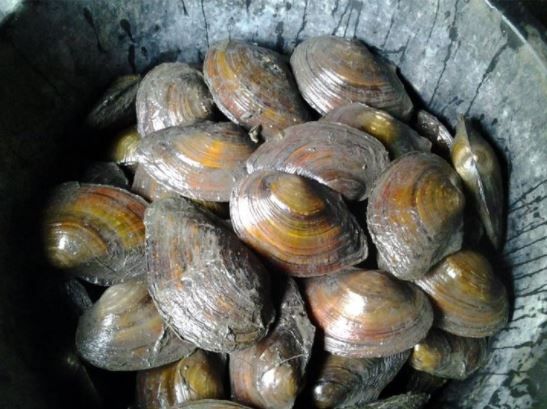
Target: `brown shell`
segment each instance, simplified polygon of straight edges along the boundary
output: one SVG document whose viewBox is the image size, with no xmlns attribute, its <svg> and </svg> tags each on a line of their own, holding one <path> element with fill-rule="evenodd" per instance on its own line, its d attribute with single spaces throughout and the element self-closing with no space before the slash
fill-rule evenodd
<svg viewBox="0 0 547 409">
<path fill-rule="evenodd" d="M 176 409 L 252 409 L 234 402 L 223 400 L 217 400 L 205 399 L 207 400 L 194 401 L 184 404 Z"/>
<path fill-rule="evenodd" d="M 427 153 L 409 153 L 396 160 L 377 180 L 369 200 L 367 211 L 367 224 L 372 238 L 378 249 L 379 265 L 400 279 L 414 280 L 423 276 L 431 266 L 447 255 L 461 248 L 463 236 L 463 212 L 465 201 L 458 175 L 454 171 L 444 160 L 435 155 Z"/>
<path fill-rule="evenodd" d="M 55 191 L 46 211 L 44 231 L 45 237 L 46 253 L 51 263 L 56 267 L 67 271 L 87 281 L 101 285 L 110 285 L 143 275 L 146 269 L 144 254 L 144 232 L 143 216 L 147 204 L 143 199 L 122 189 L 110 186 L 70 182 L 62 185 Z"/>
<path fill-rule="evenodd" d="M 183 63 L 176 62 L 172 63 L 162 63 L 151 70 L 143 79 L 139 87 L 136 99 L 136 110 L 138 131 L 143 137 L 153 132 L 172 126 L 183 126 L 193 124 L 199 121 L 212 118 L 214 114 L 214 104 L 211 96 L 203 80 L 203 76 L 200 71 Z"/>
<path fill-rule="evenodd" d="M 316 325 L 325 332 L 325 350 L 338 355 L 350 357 L 380 357 L 396 354 L 412 347 L 425 337 L 434 320 L 431 306 L 426 296 L 420 289 L 409 283 L 399 281 L 386 272 L 350 268 L 337 275 L 308 279 L 305 283 L 305 292 L 310 314 Z"/>
<path fill-rule="evenodd" d="M 124 189 L 129 189 L 129 181 L 123 170 L 114 162 L 94 162 L 86 167 L 83 174 L 80 178 L 80 182 L 85 183 L 104 185 L 115 186 Z"/>
<path fill-rule="evenodd" d="M 351 358 L 325 353 L 319 375 L 312 388 L 313 400 L 314 407 L 321 409 L 359 405 L 374 401 L 378 398 L 381 392 L 395 377 L 409 356 L 410 351 L 405 351 L 397 354 L 380 358 Z"/>
<path fill-rule="evenodd" d="M 141 140 L 141 137 L 137 130 L 136 126 L 132 126 L 121 131 L 113 137 L 108 148 L 107 159 L 121 165 L 131 167 L 135 167 L 138 161 L 137 154 L 137 149 Z"/>
<path fill-rule="evenodd" d="M 193 351 L 195 346 L 178 338 L 163 322 L 147 291 L 146 284 L 140 281 L 128 281 L 130 282 L 115 285 L 107 289 L 98 301 L 80 317 L 76 334 L 76 346 L 80 355 L 87 361 L 95 366 L 112 371 L 128 371 L 148 369 L 160 366 L 177 360 Z"/>
<path fill-rule="evenodd" d="M 269 334 L 255 345 L 247 349 L 230 353 L 230 373 L 232 396 L 236 401 L 263 409 L 292 409 L 295 400 L 304 385 L 304 378 L 307 365 L 310 358 L 315 333 L 315 329 L 309 320 L 305 311 L 305 306 L 295 282 L 289 278 L 287 282 L 287 287 L 282 297 L 279 317 Z"/>
<path fill-rule="evenodd" d="M 139 75 L 125 75 L 116 79 L 99 99 L 86 118 L 86 125 L 90 128 L 98 130 L 117 130 L 134 124 L 136 120 L 135 105 L 137 90 L 141 79 Z"/>
<path fill-rule="evenodd" d="M 419 409 L 423 408 L 429 399 L 429 395 L 422 393 L 408 393 L 406 394 L 396 395 L 386 399 L 364 405 L 358 408 L 360 409 Z"/>
<path fill-rule="evenodd" d="M 449 153 L 454 142 L 454 139 L 447 129 L 440 121 L 440 120 L 430 113 L 424 110 L 419 110 L 417 113 L 415 126 L 417 131 L 422 135 L 429 139 L 440 152 L 445 153 Z"/>
<path fill-rule="evenodd" d="M 223 364 L 219 357 L 211 353 L 196 349 L 194 352 L 178 361 L 166 366 L 137 373 L 137 404 L 140 409 L 171 409 L 189 401 L 204 399 L 221 399 L 226 397 L 223 378 L 224 372 Z"/>
<path fill-rule="evenodd" d="M 247 161 L 247 168 L 248 174 L 261 169 L 276 170 L 308 177 L 317 181 L 340 193 L 350 200 L 365 200 L 374 181 L 389 163 L 388 154 L 380 142 L 367 134 L 345 125 L 325 122 L 309 122 L 304 124 L 289 127 L 283 131 L 281 140 L 271 140 L 261 145 Z"/>
<path fill-rule="evenodd" d="M 406 391 L 410 391 L 418 393 L 432 393 L 438 390 L 448 382 L 448 379 L 438 377 L 422 371 L 418 371 L 414 369 L 407 365 L 405 372 L 406 376 L 406 381 L 404 387 Z"/>
<path fill-rule="evenodd" d="M 471 193 L 473 200 L 486 231 L 488 237 L 496 249 L 501 247 L 504 219 L 503 215 L 504 205 L 504 197 L 501 170 L 496 154 L 490 144 L 462 117 L 457 125 L 456 136 L 451 151 L 452 162 L 456 170 L 463 180 L 466 187 Z"/>
<path fill-rule="evenodd" d="M 454 334 L 466 337 L 481 337 L 490 336 L 503 327 L 508 322 L 509 305 L 507 293 L 503 285 L 495 276 L 491 265 L 485 257 L 473 251 L 463 250 L 448 256 L 429 271 L 426 276 L 415 282 L 432 298 L 436 313 L 436 326 Z"/>
<path fill-rule="evenodd" d="M 255 146 L 240 127 L 228 122 L 219 123 L 203 122 L 192 126 L 167 128 L 149 135 L 141 142 L 138 152 L 140 164 L 150 176 L 176 193 L 192 199 L 211 201 L 228 202 L 234 184 L 245 174 L 245 162 L 254 150 Z"/>
<path fill-rule="evenodd" d="M 170 327 L 182 337 L 194 343 L 202 349 L 218 352 L 228 352 L 249 347 L 264 337 L 274 317 L 270 296 L 269 275 L 256 256 L 241 243 L 234 234 L 212 215 L 180 197 L 173 197 L 153 202 L 145 213 L 146 237 L 146 248 L 149 288 L 161 314 Z"/>
<path fill-rule="evenodd" d="M 413 109 L 413 105 L 394 69 L 372 54 L 363 43 L 355 39 L 348 39 L 332 36 L 322 36 L 309 39 L 301 43 L 295 48 L 290 61 L 298 86 L 305 100 L 317 111 L 323 115 L 335 108 L 355 102 L 362 102 L 370 106 L 385 110 L 397 118 L 404 119 L 409 117 Z"/>
<path fill-rule="evenodd" d="M 339 195 L 313 180 L 299 176 L 275 171 L 257 171 L 241 180 L 233 190 L 230 202 L 230 213 L 234 230 L 239 237 L 276 267 L 290 275 L 302 277 L 332 274 L 349 265 L 354 265 L 365 259 L 368 253 L 365 234 Z"/>
<path fill-rule="evenodd" d="M 466 378 L 475 371 L 483 364 L 486 357 L 487 347 L 486 339 L 482 338 L 477 339 L 461 337 L 444 332 L 440 330 L 432 330 L 424 340 L 414 346 L 412 352 L 409 362 L 412 367 L 417 370 L 426 372 L 438 377 L 462 380 Z"/>
<path fill-rule="evenodd" d="M 203 69 L 206 82 L 219 109 L 232 121 L 248 129 L 260 126 L 262 135 L 266 138 L 273 137 L 280 131 L 290 126 L 305 122 L 309 117 L 305 104 L 298 92 L 288 64 L 283 57 L 274 51 L 241 41 L 231 40 L 226 40 L 210 46 L 205 59 Z"/>
<path fill-rule="evenodd" d="M 369 134 L 379 140 L 388 150 L 392 158 L 397 158 L 406 153 L 413 151 L 420 151 L 429 152 L 431 149 L 431 142 L 417 134 L 414 130 L 404 123 L 398 120 L 386 112 L 375 108 L 370 107 L 362 103 L 358 102 L 338 107 L 327 113 L 321 120 L 346 124 Z"/>
</svg>

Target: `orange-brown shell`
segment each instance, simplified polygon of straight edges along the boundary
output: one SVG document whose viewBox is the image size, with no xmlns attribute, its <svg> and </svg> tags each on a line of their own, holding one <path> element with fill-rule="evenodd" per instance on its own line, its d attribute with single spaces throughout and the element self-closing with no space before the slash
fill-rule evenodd
<svg viewBox="0 0 547 409">
<path fill-rule="evenodd" d="M 252 409 L 234 402 L 224 400 L 220 400 L 206 399 L 207 400 L 194 401 L 184 404 L 177 409 Z"/>
</svg>

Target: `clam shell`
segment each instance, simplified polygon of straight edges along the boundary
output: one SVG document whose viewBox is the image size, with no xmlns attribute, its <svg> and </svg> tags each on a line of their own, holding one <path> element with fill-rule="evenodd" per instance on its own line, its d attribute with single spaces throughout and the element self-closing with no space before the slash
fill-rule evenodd
<svg viewBox="0 0 547 409">
<path fill-rule="evenodd" d="M 452 146 L 455 140 L 445 126 L 432 114 L 424 110 L 419 110 L 417 113 L 415 126 L 417 131 L 422 135 L 429 139 L 440 152 L 446 153 L 450 152 Z"/>
<path fill-rule="evenodd" d="M 206 82 L 219 109 L 232 121 L 248 129 L 261 126 L 261 134 L 266 138 L 273 137 L 280 131 L 290 126 L 305 122 L 309 117 L 305 104 L 298 92 L 288 64 L 283 57 L 274 51 L 241 41 L 231 40 L 226 40 L 210 46 L 205 58 L 203 70 Z"/>
<path fill-rule="evenodd" d="M 139 147 L 139 162 L 149 175 L 177 194 L 193 199 L 209 201 L 228 202 L 234 184 L 245 174 L 245 162 L 254 150 L 255 146 L 240 128 L 233 124 L 226 122 L 222 123 L 204 122 L 193 126 L 181 127 L 173 127 L 162 130 L 148 136 L 142 141 Z"/>
<path fill-rule="evenodd" d="M 146 250 L 149 288 L 161 314 L 171 328 L 181 336 L 203 349 L 218 352 L 228 352 L 249 347 L 264 337 L 274 316 L 270 298 L 268 274 L 254 254 L 247 249 L 221 221 L 182 198 L 173 197 L 154 202 L 145 213 L 146 237 Z"/>
<path fill-rule="evenodd" d="M 438 377 L 422 371 L 418 371 L 408 366 L 405 372 L 407 376 L 406 377 L 405 390 L 410 391 L 417 393 L 432 393 L 438 390 L 448 382 L 448 379 Z"/>
<path fill-rule="evenodd" d="M 409 362 L 412 368 L 417 370 L 426 372 L 437 377 L 462 380 L 466 378 L 474 372 L 483 364 L 486 357 L 487 347 L 487 341 L 483 338 L 478 339 L 461 337 L 438 330 L 432 330 L 424 340 L 414 346 Z"/>
<path fill-rule="evenodd" d="M 492 267 L 486 258 L 480 254 L 473 251 L 463 250 L 448 256 L 434 267 L 423 277 L 415 282 L 432 298 L 436 313 L 436 326 L 448 332 L 465 337 L 481 337 L 490 336 L 503 327 L 508 322 L 509 304 L 506 289 L 500 281 L 495 277 Z"/>
<path fill-rule="evenodd" d="M 386 272 L 350 268 L 337 275 L 324 277 L 312 278 L 305 281 L 305 294 L 310 314 L 315 324 L 324 331 L 325 350 L 341 356 L 368 358 L 386 356 L 396 354 L 411 348 L 425 337 L 433 322 L 433 314 L 431 306 L 426 296 L 420 289 L 409 283 L 399 281 Z"/>
<path fill-rule="evenodd" d="M 367 210 L 367 224 L 373 241 L 377 247 L 379 255 L 379 266 L 401 279 L 414 280 L 423 276 L 431 266 L 447 255 L 461 248 L 463 236 L 463 212 L 465 201 L 458 176 L 443 159 L 435 155 L 426 153 L 409 153 L 396 160 L 377 180 L 374 188 L 371 193 Z"/>
<path fill-rule="evenodd" d="M 395 159 L 408 152 L 417 151 L 429 152 L 431 149 L 431 142 L 417 134 L 414 130 L 404 123 L 398 120 L 385 111 L 370 107 L 362 103 L 358 102 L 338 107 L 327 113 L 321 120 L 341 123 L 356 128 L 371 135 L 380 141 L 390 153 L 391 157 Z"/>
<path fill-rule="evenodd" d="M 451 151 L 452 162 L 456 170 L 463 180 L 466 187 L 472 195 L 474 204 L 477 209 L 487 235 L 495 248 L 501 248 L 504 219 L 503 214 L 504 204 L 504 196 L 500 164 L 494 151 L 488 142 L 462 117 L 457 125 L 456 136 Z"/>
<path fill-rule="evenodd" d="M 236 408 L 245 409 L 252 409 L 234 402 L 223 400 L 212 400 L 208 399 L 204 400 L 190 402 L 183 405 L 177 409 L 232 409 Z"/>
<path fill-rule="evenodd" d="M 325 354 L 318 378 L 312 387 L 314 407 L 322 409 L 337 407 L 349 407 L 375 401 L 379 396 L 382 390 L 392 381 L 408 358 L 410 351 L 405 351 L 400 353 L 382 358 L 351 358 L 329 354 Z"/>
<path fill-rule="evenodd" d="M 413 105 L 394 69 L 373 55 L 364 44 L 355 39 L 351 40 L 333 36 L 319 36 L 304 41 L 295 48 L 290 60 L 293 71 L 300 91 L 305 100 L 317 111 L 323 115 L 335 108 L 355 102 L 362 102 L 370 106 L 384 110 L 398 118 L 405 119 L 409 117 L 412 111 Z"/>
<path fill-rule="evenodd" d="M 102 285 L 110 285 L 143 275 L 146 269 L 144 254 L 144 232 L 143 216 L 147 203 L 139 197 L 119 188 L 104 185 L 82 184 L 71 182 L 62 185 L 55 191 L 46 211 L 44 231 L 45 237 L 46 253 L 52 265 L 69 272 L 91 283 Z"/>
<path fill-rule="evenodd" d="M 178 361 L 163 367 L 142 371 L 137 374 L 137 404 L 140 409 L 169 409 L 177 407 L 186 402 L 203 399 L 221 399 L 225 397 L 225 392 L 223 379 L 224 371 L 223 365 L 219 357 L 196 348 L 194 352 Z"/>
<path fill-rule="evenodd" d="M 121 131 L 113 137 L 108 148 L 107 159 L 121 165 L 132 167 L 136 167 L 138 161 L 137 154 L 137 149 L 141 140 L 141 137 L 137 130 L 136 126 L 132 126 Z"/>
<path fill-rule="evenodd" d="M 129 371 L 147 369 L 157 367 L 177 360 L 193 351 L 195 346 L 178 338 L 163 322 L 148 293 L 145 283 L 138 281 L 129 282 L 115 285 L 107 289 L 98 301 L 80 317 L 76 334 L 76 346 L 81 356 L 87 361 L 97 367 L 113 371 Z"/>
<path fill-rule="evenodd" d="M 365 259 L 368 253 L 365 234 L 338 194 L 310 179 L 281 172 L 264 170 L 255 172 L 240 181 L 233 190 L 230 202 L 230 213 L 234 230 L 239 237 L 252 248 L 262 255 L 274 266 L 290 275 L 302 277 L 332 274 L 349 265 L 354 265 Z"/>
<path fill-rule="evenodd" d="M 375 402 L 367 404 L 363 406 L 359 407 L 359 409 L 419 409 L 423 408 L 429 399 L 430 396 L 428 394 L 420 393 L 407 393 L 409 394 L 404 394 L 392 396 L 392 397 Z"/>
<path fill-rule="evenodd" d="M 287 287 L 282 297 L 279 317 L 269 334 L 255 345 L 247 349 L 230 353 L 230 374 L 232 395 L 234 400 L 258 408 L 277 409 L 292 408 L 296 398 L 303 387 L 306 368 L 310 357 L 314 339 L 315 329 L 309 320 L 305 311 L 305 306 L 295 282 L 289 278 L 287 282 Z"/>
<path fill-rule="evenodd" d="M 121 168 L 115 162 L 94 162 L 85 169 L 80 181 L 84 183 L 104 185 L 115 186 L 124 189 L 129 189 L 129 180 Z"/>
<path fill-rule="evenodd" d="M 176 62 L 172 63 L 162 63 L 151 70 L 143 79 L 139 87 L 136 99 L 137 124 L 140 135 L 144 137 L 151 133 L 168 127 L 189 125 L 205 119 L 211 119 L 214 114 L 214 106 L 212 98 L 204 82 L 201 72 L 183 63 Z"/>
<path fill-rule="evenodd" d="M 279 140 L 271 140 L 261 145 L 247 161 L 247 168 L 248 174 L 261 169 L 276 170 L 308 177 L 317 181 L 340 193 L 349 200 L 363 200 L 367 197 L 368 192 L 374 181 L 389 163 L 388 154 L 380 142 L 369 135 L 345 125 L 325 122 L 310 122 L 290 127 L 282 132 L 283 138 Z"/>
</svg>

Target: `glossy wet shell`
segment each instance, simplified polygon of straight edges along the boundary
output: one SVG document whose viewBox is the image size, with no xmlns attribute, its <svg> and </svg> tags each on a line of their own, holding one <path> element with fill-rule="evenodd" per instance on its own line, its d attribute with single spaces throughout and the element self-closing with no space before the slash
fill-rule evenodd
<svg viewBox="0 0 547 409">
<path fill-rule="evenodd" d="M 440 120 L 430 113 L 424 110 L 419 110 L 416 115 L 416 120 L 415 125 L 416 129 L 419 133 L 427 138 L 432 142 L 433 146 L 443 153 L 449 153 L 454 142 L 454 139 L 450 133 Z"/>
<path fill-rule="evenodd" d="M 141 137 L 136 128 L 136 126 L 132 126 L 121 131 L 113 137 L 108 148 L 107 157 L 108 160 L 115 162 L 121 165 L 132 167 L 136 166 L 138 159 L 136 154 L 138 146 L 141 140 Z"/>
<path fill-rule="evenodd" d="M 349 265 L 354 265 L 365 259 L 368 253 L 365 234 L 338 194 L 310 179 L 295 175 L 273 171 L 257 171 L 241 180 L 233 191 L 230 203 L 230 212 L 234 231 L 247 244 L 263 256 L 274 266 L 290 275 L 302 277 L 332 274 Z"/>
<path fill-rule="evenodd" d="M 415 280 L 425 275 L 431 266 L 447 255 L 461 249 L 463 234 L 463 212 L 465 200 L 460 181 L 458 176 L 443 159 L 435 155 L 426 153 L 409 153 L 396 160 L 377 180 L 369 200 L 367 211 L 367 224 L 373 241 L 377 246 L 379 257 L 379 266 L 403 280 Z"/>
<path fill-rule="evenodd" d="M 416 282 L 431 298 L 436 311 L 436 326 L 454 334 L 466 337 L 483 337 L 492 335 L 507 324 L 509 304 L 506 290 L 502 283 L 495 277 L 492 267 L 485 257 L 473 251 L 465 250 L 453 254 L 447 257 L 438 264 L 422 278 Z"/>
<path fill-rule="evenodd" d="M 146 269 L 144 255 L 144 231 L 143 216 L 147 203 L 139 197 L 117 187 L 70 182 L 62 185 L 55 191 L 46 211 L 44 231 L 45 235 L 46 254 L 53 265 L 94 284 L 107 285 L 122 282 L 128 279 L 144 275 Z"/>
<path fill-rule="evenodd" d="M 151 133 L 168 127 L 189 125 L 207 119 L 211 119 L 214 114 L 214 104 L 211 96 L 204 82 L 201 72 L 183 63 L 176 62 L 161 64 L 152 69 L 143 79 L 138 90 L 136 101 L 137 124 L 139 133 L 144 137 Z"/>
<path fill-rule="evenodd" d="M 465 119 L 461 118 L 457 126 L 456 135 L 451 151 L 452 162 L 456 170 L 463 180 L 466 187 L 471 194 L 473 201 L 490 240 L 496 248 L 501 247 L 504 221 L 504 197 L 501 170 L 496 154 L 488 142 Z"/>
<path fill-rule="evenodd" d="M 328 121 L 340 123 L 356 128 L 371 135 L 380 141 L 390 153 L 391 157 L 395 159 L 406 153 L 413 151 L 420 151 L 429 152 L 431 148 L 431 142 L 420 136 L 410 127 L 384 111 L 370 107 L 362 103 L 354 103 L 336 108 L 326 114 L 321 121 Z"/>
<path fill-rule="evenodd" d="M 345 125 L 325 122 L 309 122 L 284 129 L 282 133 L 283 138 L 279 140 L 271 140 L 261 145 L 247 161 L 247 168 L 248 174 L 261 169 L 276 170 L 308 177 L 317 181 L 340 193 L 349 200 L 365 200 L 374 181 L 389 163 L 388 154 L 380 142 L 367 134 Z"/>
<path fill-rule="evenodd" d="M 222 400 L 211 400 L 207 399 L 207 400 L 196 401 L 187 403 L 179 407 L 179 409 L 232 409 L 236 408 L 245 409 L 252 409 L 234 402 Z"/>
<path fill-rule="evenodd" d="M 229 352 L 249 347 L 264 337 L 274 317 L 271 301 L 268 273 L 257 259 L 221 221 L 182 198 L 168 198 L 152 203 L 145 214 L 146 236 L 146 249 L 149 288 L 161 314 L 171 328 L 181 336 L 203 349 L 218 352 Z"/>
<path fill-rule="evenodd" d="M 267 139 L 273 137 L 280 131 L 290 126 L 305 122 L 309 116 L 304 102 L 299 94 L 288 64 L 282 56 L 271 50 L 240 41 L 226 40 L 211 46 L 206 55 L 203 68 L 206 82 L 219 109 L 232 121 L 248 129 L 260 126 L 262 135 Z"/>
<path fill-rule="evenodd" d="M 399 371 L 409 356 L 409 350 L 404 352 L 382 358 L 351 358 L 325 353 L 317 381 L 312 385 L 313 403 L 317 408 L 322 409 L 337 407 L 349 407 L 375 401 L 379 396 L 381 392 L 393 379 Z"/>
<path fill-rule="evenodd" d="M 197 349 L 194 352 L 178 361 L 163 367 L 137 373 L 137 404 L 140 409 L 171 409 L 189 401 L 205 399 L 221 399 L 225 397 L 224 380 L 224 368 L 219 356 Z"/>
<path fill-rule="evenodd" d="M 361 102 L 373 107 L 385 110 L 397 118 L 405 119 L 409 117 L 412 111 L 413 105 L 393 67 L 389 66 L 371 53 L 364 44 L 355 39 L 351 40 L 333 36 L 319 36 L 304 41 L 295 48 L 290 61 L 300 91 L 306 101 L 317 111 L 323 115 L 335 108 L 355 102 Z"/>
<path fill-rule="evenodd" d="M 338 355 L 349 357 L 381 357 L 395 354 L 411 348 L 425 337 L 434 320 L 431 306 L 426 296 L 420 289 L 409 283 L 402 282 L 385 272 L 350 268 L 337 275 L 309 279 L 305 281 L 305 294 L 312 320 L 325 334 L 325 350 Z"/>
<path fill-rule="evenodd" d="M 305 306 L 295 282 L 289 278 L 281 303 L 279 317 L 269 334 L 255 345 L 245 350 L 230 353 L 230 373 L 232 396 L 237 401 L 258 408 L 277 409 L 292 408 L 295 400 L 304 386 L 306 369 L 311 354 L 315 333 L 315 329 L 309 320 L 305 311 Z"/>
<path fill-rule="evenodd" d="M 409 393 L 407 394 L 396 395 L 386 399 L 375 402 L 359 407 L 359 409 L 418 409 L 423 408 L 429 399 L 429 395 L 421 393 Z"/>
<path fill-rule="evenodd" d="M 80 317 L 76 334 L 76 346 L 80 355 L 87 361 L 97 367 L 113 371 L 130 371 L 147 369 L 157 367 L 177 360 L 193 351 L 195 346 L 178 338 L 163 322 L 149 294 L 145 283 L 140 281 L 131 281 L 126 283 L 114 285 L 106 290 L 98 301 Z"/>
<path fill-rule="evenodd" d="M 254 150 L 255 146 L 241 128 L 228 122 L 220 123 L 204 122 L 193 126 L 183 127 L 173 127 L 162 130 L 148 136 L 141 142 L 138 153 L 140 166 L 144 168 L 148 174 L 174 192 L 183 196 L 193 199 L 211 201 L 228 202 L 234 184 L 245 174 L 245 162 Z"/>
<path fill-rule="evenodd" d="M 482 338 L 477 339 L 461 337 L 444 332 L 440 330 L 432 330 L 424 340 L 414 346 L 409 362 L 414 369 L 426 372 L 438 377 L 462 380 L 466 378 L 478 369 L 485 361 L 487 350 L 487 344 L 486 339 Z"/>
<path fill-rule="evenodd" d="M 123 170 L 114 162 L 94 162 L 86 167 L 83 174 L 80 178 L 80 181 L 84 183 L 96 184 L 114 186 L 124 189 L 129 189 L 129 181 Z"/>
</svg>

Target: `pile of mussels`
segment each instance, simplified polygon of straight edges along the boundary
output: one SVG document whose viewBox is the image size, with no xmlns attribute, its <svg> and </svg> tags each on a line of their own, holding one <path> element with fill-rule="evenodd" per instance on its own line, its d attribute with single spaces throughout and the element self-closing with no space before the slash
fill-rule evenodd
<svg viewBox="0 0 547 409">
<path fill-rule="evenodd" d="M 325 36 L 306 40 L 296 47 L 289 61 L 273 51 L 241 41 L 225 40 L 208 49 L 202 71 L 182 63 L 162 63 L 143 76 L 123 76 L 111 86 L 86 119 L 88 128 L 113 135 L 107 157 L 113 162 L 94 166 L 81 181 L 62 184 L 51 197 L 45 220 L 47 253 L 52 264 L 75 277 L 100 286 L 109 286 L 99 299 L 80 315 L 75 344 L 81 357 L 96 367 L 114 371 L 138 371 L 136 400 L 139 408 L 292 408 L 298 396 L 303 407 L 419 408 L 431 392 L 449 379 L 465 379 L 485 361 L 488 338 L 508 322 L 508 297 L 486 257 L 472 250 L 483 238 L 499 249 L 503 222 L 503 193 L 499 164 L 491 146 L 462 117 L 454 138 L 436 118 L 424 111 L 417 112 L 392 66 L 377 58 L 359 41 Z M 408 393 L 375 402 L 404 365 Z M 318 121 L 309 106 L 323 116 Z M 470 234 L 464 236 L 464 218 Z"/>
</svg>

